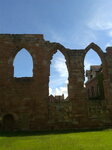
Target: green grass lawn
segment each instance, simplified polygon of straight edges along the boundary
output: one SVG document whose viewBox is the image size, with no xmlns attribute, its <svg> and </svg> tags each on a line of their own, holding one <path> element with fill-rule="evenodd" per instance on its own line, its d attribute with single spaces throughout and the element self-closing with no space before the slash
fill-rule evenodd
<svg viewBox="0 0 112 150">
<path fill-rule="evenodd" d="M 36 133 L 28 134 L 30 133 L 25 134 L 21 133 L 5 134 L 0 133 L 0 150 L 112 150 L 112 130 L 103 130 L 105 131 L 100 131 L 84 132 L 58 133 L 58 132 L 53 134 L 53 133 Z"/>
</svg>

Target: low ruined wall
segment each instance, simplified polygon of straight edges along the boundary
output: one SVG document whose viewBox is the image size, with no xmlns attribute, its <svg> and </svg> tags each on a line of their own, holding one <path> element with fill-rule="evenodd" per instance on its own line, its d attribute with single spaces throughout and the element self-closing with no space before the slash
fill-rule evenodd
<svg viewBox="0 0 112 150">
<path fill-rule="evenodd" d="M 48 110 L 49 114 L 49 123 L 64 122 L 72 122 L 72 103 L 69 101 L 62 101 L 60 102 L 49 102 L 48 108 L 49 112 Z"/>
</svg>

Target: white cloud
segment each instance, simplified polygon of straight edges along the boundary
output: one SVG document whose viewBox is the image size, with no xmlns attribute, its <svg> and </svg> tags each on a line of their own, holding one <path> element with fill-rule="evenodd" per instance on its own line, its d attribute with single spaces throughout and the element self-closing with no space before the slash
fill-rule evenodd
<svg viewBox="0 0 112 150">
<path fill-rule="evenodd" d="M 108 30 L 112 29 L 112 10 L 111 5 L 112 7 L 112 1 L 105 1 L 107 2 L 103 1 L 100 1 L 100 3 L 96 3 L 94 10 L 95 8 L 95 10 L 92 15 L 90 15 L 87 25 L 92 29 L 97 30 Z"/>
<path fill-rule="evenodd" d="M 105 47 L 112 47 L 112 40 L 110 40 L 106 45 Z"/>
<path fill-rule="evenodd" d="M 50 88 L 51 86 L 56 87 L 57 86 L 58 87 L 64 85 L 66 85 L 68 82 L 68 72 L 67 67 L 65 63 L 66 59 L 65 61 L 64 56 L 60 55 L 60 52 L 57 52 L 59 53 L 55 53 L 57 54 L 53 56 L 53 59 L 51 65 L 51 69 L 50 74 L 51 72 L 50 79 Z"/>
<path fill-rule="evenodd" d="M 50 84 L 49 93 L 55 96 L 56 95 L 60 95 L 64 94 L 65 99 L 68 95 L 67 88 L 68 90 L 67 86 L 68 82 L 68 72 L 67 67 L 65 63 L 66 60 L 65 60 L 64 56 L 61 56 L 59 51 L 58 53 L 55 54 L 57 55 L 54 55 L 51 65 L 52 72 L 50 80 Z"/>
<path fill-rule="evenodd" d="M 91 62 L 90 62 L 86 60 L 85 59 L 84 66 L 85 71 L 86 70 L 90 70 L 90 68 Z"/>
<path fill-rule="evenodd" d="M 92 42 L 96 42 L 97 40 L 97 38 L 94 32 L 88 28 L 81 28 L 83 29 L 79 29 L 81 30 L 76 32 L 78 33 L 72 33 L 72 36 L 71 41 L 74 41 L 72 42 L 73 44 L 76 43 L 76 45 L 80 46 L 77 48 L 81 47 L 80 48 L 88 47 L 86 46 L 88 45 Z"/>
<path fill-rule="evenodd" d="M 88 24 L 89 27 L 95 30 L 105 30 L 112 29 L 112 23 L 110 19 L 108 18 L 109 19 L 105 18 L 105 15 L 101 17 L 99 14 L 98 16 L 94 16 L 94 17 Z"/>
<path fill-rule="evenodd" d="M 109 36 L 112 37 L 112 31 L 111 29 L 108 33 Z"/>
<path fill-rule="evenodd" d="M 84 66 L 85 74 L 84 72 L 85 78 L 85 83 L 87 81 L 86 72 L 86 70 L 90 70 L 91 62 L 90 62 L 86 60 L 84 62 Z"/>
<path fill-rule="evenodd" d="M 49 95 L 53 94 L 52 93 L 52 90 L 49 86 Z"/>
<path fill-rule="evenodd" d="M 52 77 L 54 78 L 50 79 L 50 85 L 49 83 L 50 87 L 54 88 L 57 87 L 64 85 L 68 84 L 67 83 L 65 79 L 66 78 L 62 78 L 58 76 L 56 77 Z"/>
<path fill-rule="evenodd" d="M 68 71 L 65 63 L 65 59 L 62 57 L 58 57 L 54 63 L 54 69 L 59 73 L 60 77 L 68 77 Z"/>
<path fill-rule="evenodd" d="M 68 95 L 67 87 L 66 86 L 64 87 L 55 88 L 54 90 L 50 90 L 53 92 L 49 93 L 55 96 L 56 95 L 60 95 L 64 94 L 64 98 L 66 98 Z"/>
</svg>

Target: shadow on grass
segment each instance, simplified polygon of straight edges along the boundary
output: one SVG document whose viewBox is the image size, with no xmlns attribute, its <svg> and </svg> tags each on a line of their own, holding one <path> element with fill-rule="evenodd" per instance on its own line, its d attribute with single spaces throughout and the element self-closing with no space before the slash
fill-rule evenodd
<svg viewBox="0 0 112 150">
<path fill-rule="evenodd" d="M 0 131 L 0 136 L 5 137 L 9 137 L 24 136 L 33 136 L 38 135 L 36 136 L 46 135 L 61 134 L 77 133 L 84 132 L 92 132 L 103 131 L 108 129 L 108 130 L 112 128 L 101 128 L 99 129 L 80 129 L 66 130 L 62 130 L 58 131 L 60 130 L 50 131 Z"/>
</svg>

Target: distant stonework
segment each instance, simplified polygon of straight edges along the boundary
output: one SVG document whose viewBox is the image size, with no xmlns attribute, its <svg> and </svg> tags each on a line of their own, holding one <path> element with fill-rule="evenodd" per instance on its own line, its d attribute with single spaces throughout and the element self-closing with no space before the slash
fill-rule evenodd
<svg viewBox="0 0 112 150">
<path fill-rule="evenodd" d="M 93 98 L 93 100 L 97 99 L 95 100 L 103 99 L 101 100 L 105 99 L 104 93 L 104 89 L 103 82 L 104 82 L 103 75 L 102 65 L 93 65 L 95 66 L 90 66 L 90 70 L 86 70 L 86 76 L 88 79 L 86 83 L 85 83 L 88 94 L 88 98 L 92 100 Z"/>
<path fill-rule="evenodd" d="M 49 100 L 53 102 L 56 101 L 57 102 L 66 100 L 64 98 L 64 94 L 62 95 L 57 95 L 55 96 L 51 95 L 49 96 Z"/>
<path fill-rule="evenodd" d="M 99 128 L 112 127 L 112 47 L 107 47 L 106 52 L 103 52 L 100 47 L 93 43 L 89 45 L 84 49 L 77 50 L 73 49 L 72 50 L 65 47 L 58 43 L 53 43 L 44 40 L 43 35 L 39 34 L 0 34 L 0 130 L 5 131 L 9 130 L 11 131 L 20 130 L 22 131 L 26 130 L 30 131 L 37 130 L 48 130 L 83 129 L 88 129 Z M 69 76 L 68 79 L 68 96 L 65 100 L 63 96 L 49 96 L 49 84 L 50 68 L 51 60 L 53 56 L 57 51 L 58 49 L 65 57 Z M 14 73 L 13 62 L 16 55 L 22 48 L 25 48 L 31 55 L 33 59 L 33 77 L 15 78 L 13 76 Z M 88 79 L 86 83 L 86 87 L 84 87 L 84 61 L 86 53 L 92 48 L 99 56 L 101 58 L 102 64 L 101 66 L 91 66 L 90 70 L 86 72 Z"/>
<path fill-rule="evenodd" d="M 86 70 L 86 76 L 88 79 L 88 81 L 90 81 L 95 78 L 98 74 L 102 72 L 102 66 L 100 65 L 92 65 L 94 66 L 90 66 L 90 70 Z"/>
</svg>

